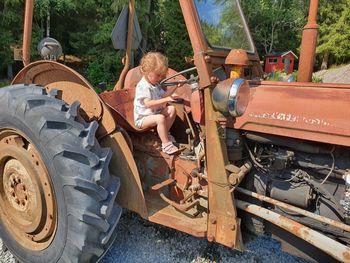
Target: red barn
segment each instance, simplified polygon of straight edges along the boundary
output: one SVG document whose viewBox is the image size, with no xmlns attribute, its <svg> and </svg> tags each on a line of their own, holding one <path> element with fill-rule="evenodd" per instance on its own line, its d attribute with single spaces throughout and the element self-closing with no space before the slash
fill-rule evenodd
<svg viewBox="0 0 350 263">
<path fill-rule="evenodd" d="M 265 56 L 265 71 L 266 73 L 270 73 L 273 71 L 280 71 L 285 72 L 288 74 L 292 73 L 294 68 L 294 60 L 299 57 L 297 57 L 292 51 L 286 51 L 288 52 L 278 53 L 272 53 Z"/>
</svg>

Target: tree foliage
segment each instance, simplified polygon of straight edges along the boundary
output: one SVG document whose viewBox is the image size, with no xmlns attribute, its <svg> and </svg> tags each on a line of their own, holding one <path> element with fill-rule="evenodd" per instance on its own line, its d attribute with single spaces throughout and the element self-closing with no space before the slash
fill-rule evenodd
<svg viewBox="0 0 350 263">
<path fill-rule="evenodd" d="M 160 7 L 159 12 L 155 15 L 160 18 L 159 22 L 161 23 L 161 37 L 160 41 L 161 45 L 161 49 L 163 49 L 165 54 L 169 57 L 169 65 L 176 70 L 182 70 L 186 67 L 184 58 L 193 55 L 192 49 L 186 27 L 183 18 L 181 10 L 178 1 L 168 0 L 161 0 L 160 3 Z"/>
<path fill-rule="evenodd" d="M 76 68 L 95 85 L 104 80 L 112 86 L 116 82 L 123 67 L 121 60 L 124 55 L 123 51 L 114 50 L 110 39 L 110 35 L 124 4 L 128 4 L 128 0 L 36 0 L 35 5 L 33 25 L 32 56 L 37 57 L 36 46 L 40 39 L 49 34 L 61 42 L 64 54 L 73 55 L 82 59 L 82 63 Z M 297 55 L 300 44 L 301 31 L 306 22 L 309 1 L 299 0 L 245 0 L 241 2 L 256 46 L 261 56 L 276 51 L 293 50 Z M 164 52 L 169 58 L 170 66 L 176 70 L 180 70 L 187 66 L 183 57 L 193 55 L 187 31 L 178 1 L 170 0 L 136 0 L 136 9 L 142 32 L 143 38 L 140 48 L 134 51 L 134 55 L 136 63 L 144 52 L 155 50 Z M 320 30 L 317 53 L 320 60 L 329 58 L 330 63 L 347 63 L 350 58 L 350 0 L 320 0 L 319 15 Z M 22 41 L 24 0 L 0 0 L 0 76 L 5 74 L 7 66 L 14 63 L 11 46 L 20 45 Z M 219 42 L 228 37 L 233 41 L 232 35 L 226 35 L 234 26 L 237 18 L 228 8 L 222 14 L 221 26 L 226 30 L 223 34 L 209 24 L 204 26 L 213 39 Z M 235 4 L 234 0 L 196 0 L 202 3 L 211 2 L 217 4 Z"/>
<path fill-rule="evenodd" d="M 333 60 L 334 63 L 338 64 L 348 62 L 350 58 L 350 0 L 333 0 L 335 1 L 320 0 L 319 18 L 320 30 L 319 35 L 317 53 L 322 59 L 324 68 L 327 68 L 328 60 Z"/>
<path fill-rule="evenodd" d="M 299 46 L 300 40 L 301 30 L 305 24 L 307 12 L 307 7 L 305 1 L 301 0 L 244 0 L 242 4 L 252 35 L 258 50 L 261 55 L 272 53 L 274 51 L 294 50 L 295 54 Z"/>
<path fill-rule="evenodd" d="M 22 6 L 21 1 L 17 0 L 0 0 L 0 76 L 7 67 L 7 65 L 13 63 L 13 52 L 10 48 L 20 43 L 22 36 L 23 27 L 22 24 L 18 24 L 18 21 L 21 21 L 22 13 Z"/>
</svg>

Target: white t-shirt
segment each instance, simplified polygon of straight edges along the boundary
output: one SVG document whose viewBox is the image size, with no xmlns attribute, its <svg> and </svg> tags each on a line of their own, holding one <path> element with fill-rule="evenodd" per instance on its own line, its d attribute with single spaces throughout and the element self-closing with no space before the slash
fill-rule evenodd
<svg viewBox="0 0 350 263">
<path fill-rule="evenodd" d="M 143 77 L 138 83 L 136 87 L 136 89 L 134 101 L 134 118 L 135 126 L 139 128 L 141 127 L 142 123 L 144 117 L 160 113 L 162 110 L 162 108 L 153 109 L 149 108 L 144 105 L 144 99 L 147 98 L 151 100 L 156 100 L 161 99 L 165 91 L 161 88 L 157 86 L 154 86 L 151 84 Z"/>
</svg>

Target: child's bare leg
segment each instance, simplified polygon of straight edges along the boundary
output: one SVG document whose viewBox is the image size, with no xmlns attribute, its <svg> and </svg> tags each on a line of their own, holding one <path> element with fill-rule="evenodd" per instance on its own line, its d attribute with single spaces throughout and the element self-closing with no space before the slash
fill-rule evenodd
<svg viewBox="0 0 350 263">
<path fill-rule="evenodd" d="M 172 105 L 168 106 L 167 106 L 163 109 L 162 113 L 166 118 L 167 132 L 168 132 L 173 124 L 176 117 L 176 108 Z"/>
<path fill-rule="evenodd" d="M 160 138 L 163 144 L 168 143 L 169 143 L 168 132 L 167 124 L 166 121 L 166 117 L 162 114 L 156 114 L 154 115 L 146 116 L 143 120 L 141 128 L 145 128 L 157 126 L 157 131 Z"/>
</svg>

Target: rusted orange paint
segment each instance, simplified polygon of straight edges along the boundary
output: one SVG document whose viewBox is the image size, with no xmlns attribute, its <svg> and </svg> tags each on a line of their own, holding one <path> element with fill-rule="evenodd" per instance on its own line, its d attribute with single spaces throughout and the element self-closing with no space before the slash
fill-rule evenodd
<svg viewBox="0 0 350 263">
<path fill-rule="evenodd" d="M 24 66 L 27 66 L 30 62 L 30 48 L 31 44 L 32 28 L 33 12 L 34 4 L 34 0 L 26 0 L 25 3 L 25 11 L 24 24 L 23 43 L 23 52 L 22 50 L 23 56 L 23 62 Z"/>
<path fill-rule="evenodd" d="M 315 55 L 317 43 L 317 39 L 319 27 L 316 22 L 317 18 L 318 0 L 311 0 L 310 3 L 308 22 L 306 26 L 304 27 L 303 31 L 301 47 L 299 64 L 298 73 L 298 82 L 311 82 L 313 69 L 315 60 Z"/>
<path fill-rule="evenodd" d="M 97 132 L 97 137 L 100 138 L 116 129 L 116 123 L 108 109 L 96 93 L 94 89 L 85 78 L 74 70 L 60 63 L 52 61 L 38 61 L 30 64 L 24 68 L 17 74 L 12 82 L 12 85 L 24 83 L 27 84 L 37 84 L 46 87 L 47 91 L 54 89 L 60 90 L 62 91 L 59 98 L 70 104 L 77 100 L 81 103 L 80 108 L 80 112 L 87 121 L 97 120 L 100 126 Z"/>
<path fill-rule="evenodd" d="M 350 146 L 350 124 L 347 120 L 350 115 L 350 85 L 330 84 L 289 83 L 277 82 L 273 82 L 251 82 L 252 87 L 250 101 L 247 109 L 244 115 L 236 119 L 235 128 L 245 130 L 296 138 L 341 145 Z"/>
</svg>

